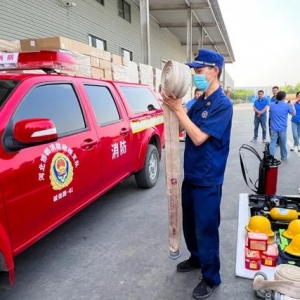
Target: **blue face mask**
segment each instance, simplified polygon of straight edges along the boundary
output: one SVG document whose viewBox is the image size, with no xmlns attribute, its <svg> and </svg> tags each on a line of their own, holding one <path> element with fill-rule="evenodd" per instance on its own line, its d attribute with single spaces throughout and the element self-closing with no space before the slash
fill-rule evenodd
<svg viewBox="0 0 300 300">
<path fill-rule="evenodd" d="M 207 90 L 210 85 L 210 81 L 209 83 L 206 78 L 206 74 L 194 74 L 193 77 L 193 82 L 196 87 L 197 88 L 204 92 Z"/>
</svg>

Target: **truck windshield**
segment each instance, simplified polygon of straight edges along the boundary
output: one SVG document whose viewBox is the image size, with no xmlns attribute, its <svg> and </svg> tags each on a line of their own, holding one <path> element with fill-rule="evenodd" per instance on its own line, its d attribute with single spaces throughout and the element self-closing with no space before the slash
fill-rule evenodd
<svg viewBox="0 0 300 300">
<path fill-rule="evenodd" d="M 12 92 L 19 82 L 20 81 L 12 80 L 0 80 L 0 107 L 2 107 L 2 106 L 6 100 Z"/>
</svg>

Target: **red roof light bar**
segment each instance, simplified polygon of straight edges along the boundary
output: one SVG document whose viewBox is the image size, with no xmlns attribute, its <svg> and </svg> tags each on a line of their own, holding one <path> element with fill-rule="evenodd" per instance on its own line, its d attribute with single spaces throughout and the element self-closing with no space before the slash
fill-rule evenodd
<svg viewBox="0 0 300 300">
<path fill-rule="evenodd" d="M 9 53 L 0 53 L 0 71 L 11 70 L 22 70 L 45 69 L 64 69 L 73 70 L 76 63 L 73 57 L 69 54 L 64 52 L 43 50 L 45 51 L 31 52 Z"/>
</svg>

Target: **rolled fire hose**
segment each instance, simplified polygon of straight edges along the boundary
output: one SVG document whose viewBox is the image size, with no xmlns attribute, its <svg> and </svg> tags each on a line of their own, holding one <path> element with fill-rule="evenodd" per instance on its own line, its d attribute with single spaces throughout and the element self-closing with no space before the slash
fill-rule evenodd
<svg viewBox="0 0 300 300">
<path fill-rule="evenodd" d="M 276 292 L 275 291 L 273 299 L 276 300 L 299 300 L 299 298 L 295 298 L 284 295 L 280 294 L 282 293 Z"/>
<path fill-rule="evenodd" d="M 260 290 L 272 290 L 281 294 L 285 296 L 291 297 L 295 299 L 300 299 L 300 269 L 299 267 L 287 264 L 281 264 L 276 267 L 274 275 L 274 281 L 269 281 L 259 272 L 255 275 L 253 283 L 253 289 L 257 291 Z"/>
<path fill-rule="evenodd" d="M 169 237 L 169 257 L 173 259 L 179 258 L 181 254 L 180 249 L 181 226 L 182 222 L 181 195 L 181 172 L 179 144 L 179 121 L 174 112 L 165 105 L 164 108 L 164 122 L 165 144 L 165 158 L 166 180 L 167 197 L 168 201 Z M 173 61 L 168 61 L 162 71 L 162 75 L 161 84 L 162 88 L 167 95 L 173 93 L 176 97 L 181 98 L 185 96 L 191 84 L 191 73 L 189 67 L 180 63 Z"/>
</svg>

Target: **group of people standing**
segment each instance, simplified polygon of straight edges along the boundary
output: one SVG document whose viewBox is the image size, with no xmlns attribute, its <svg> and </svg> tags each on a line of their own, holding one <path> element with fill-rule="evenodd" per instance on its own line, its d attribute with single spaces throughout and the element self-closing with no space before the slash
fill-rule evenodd
<svg viewBox="0 0 300 300">
<path fill-rule="evenodd" d="M 264 97 L 264 91 L 260 90 L 258 92 L 258 99 L 255 100 L 253 107 L 255 113 L 254 118 L 254 136 L 251 142 L 257 142 L 259 126 L 262 128 L 262 142 L 267 143 L 267 113 L 269 110 L 269 116 L 268 123 L 270 139 L 270 154 L 275 156 L 276 146 L 280 147 L 281 160 L 284 160 L 288 158 L 287 145 L 287 130 L 288 114 L 292 115 L 291 120 L 294 144 L 294 148 L 291 148 L 291 151 L 300 152 L 299 142 L 300 134 L 300 92 L 296 92 L 296 100 L 285 102 L 286 94 L 284 91 L 279 91 L 279 86 L 273 86 L 272 91 L 273 95 L 270 100 Z"/>
</svg>

